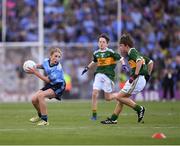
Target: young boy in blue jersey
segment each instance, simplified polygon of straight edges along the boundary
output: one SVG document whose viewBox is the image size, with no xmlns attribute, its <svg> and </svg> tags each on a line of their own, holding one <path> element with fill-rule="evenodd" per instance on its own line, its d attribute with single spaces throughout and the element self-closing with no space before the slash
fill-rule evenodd
<svg viewBox="0 0 180 146">
<path fill-rule="evenodd" d="M 50 51 L 50 57 L 44 60 L 42 64 L 38 64 L 37 63 L 36 68 L 28 68 L 28 73 L 34 74 L 36 76 L 45 82 L 46 84 L 43 88 L 37 91 L 32 97 L 32 103 L 38 114 L 38 115 L 31 118 L 30 121 L 30 122 L 34 123 L 38 122 L 37 124 L 38 126 L 49 125 L 48 118 L 47 108 L 46 104 L 45 99 L 46 98 L 50 99 L 55 98 L 58 100 L 61 100 L 61 97 L 65 88 L 66 84 L 64 79 L 64 75 L 62 67 L 60 63 L 60 59 L 62 55 L 62 53 L 60 49 L 58 48 L 52 48 Z M 38 69 L 43 69 L 46 75 L 42 75 L 41 73 L 36 70 Z"/>
</svg>

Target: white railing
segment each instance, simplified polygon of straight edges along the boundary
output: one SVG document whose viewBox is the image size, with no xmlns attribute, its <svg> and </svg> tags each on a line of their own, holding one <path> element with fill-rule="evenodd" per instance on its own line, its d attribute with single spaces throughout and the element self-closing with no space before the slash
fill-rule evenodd
<svg viewBox="0 0 180 146">
<path fill-rule="evenodd" d="M 31 47 L 39 47 L 39 42 L 3 42 L 5 43 L 0 42 L 0 48 L 4 48 L 3 47 L 7 49 L 14 49 L 18 48 Z M 97 46 L 97 43 L 77 43 L 79 42 L 69 43 L 57 42 L 55 43 L 44 43 L 43 46 L 44 47 L 58 46 L 61 47 L 76 47 L 80 46 L 82 47 L 86 47 L 93 46 L 91 47 Z M 117 46 L 117 42 L 110 42 L 110 44 L 109 45 L 113 47 Z"/>
</svg>

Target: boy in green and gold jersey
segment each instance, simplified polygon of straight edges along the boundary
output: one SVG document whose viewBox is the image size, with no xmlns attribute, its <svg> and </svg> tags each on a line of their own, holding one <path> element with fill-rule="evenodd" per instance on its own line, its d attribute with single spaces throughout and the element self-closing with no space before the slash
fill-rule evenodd
<svg viewBox="0 0 180 146">
<path fill-rule="evenodd" d="M 140 92 L 144 89 L 145 86 L 147 81 L 149 80 L 153 67 L 153 61 L 151 60 L 147 57 L 143 55 L 134 48 L 133 47 L 133 43 L 132 38 L 128 35 L 122 35 L 122 36 L 119 43 L 119 48 L 121 52 L 122 56 L 126 57 L 130 66 L 131 70 L 131 74 L 129 79 L 125 84 L 125 85 L 122 90 L 118 93 L 112 93 L 110 97 L 110 99 L 116 99 L 118 102 L 112 115 L 111 118 L 107 118 L 106 120 L 100 122 L 103 124 L 116 124 L 118 116 L 121 112 L 124 104 L 132 108 L 137 112 L 138 118 L 138 122 L 141 122 L 144 116 L 145 108 L 142 106 L 136 104 L 133 100 L 129 98 L 131 95 L 136 94 Z"/>
<path fill-rule="evenodd" d="M 110 98 L 110 94 L 112 93 L 113 89 L 113 83 L 115 75 L 115 70 L 114 72 L 116 65 L 116 61 L 120 60 L 122 64 L 123 64 L 122 69 L 126 71 L 127 69 L 125 63 L 119 54 L 108 48 L 109 38 L 107 35 L 103 34 L 99 36 L 98 41 L 98 45 L 99 49 L 93 53 L 93 61 L 83 70 L 82 75 L 95 65 L 97 66 L 95 73 L 94 83 L 93 83 L 92 102 L 92 120 L 96 120 L 97 118 L 97 100 L 100 90 L 103 90 L 104 92 L 105 99 L 108 101 L 113 100 L 111 99 Z"/>
</svg>

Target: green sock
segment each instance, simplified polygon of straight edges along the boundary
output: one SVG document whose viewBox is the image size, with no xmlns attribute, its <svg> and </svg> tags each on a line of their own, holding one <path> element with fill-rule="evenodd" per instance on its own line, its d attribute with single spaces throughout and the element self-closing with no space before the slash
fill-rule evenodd
<svg viewBox="0 0 180 146">
<path fill-rule="evenodd" d="M 118 116 L 116 114 L 112 114 L 111 119 L 112 120 L 114 121 L 118 119 Z"/>
<path fill-rule="evenodd" d="M 94 111 L 93 109 L 92 114 L 93 117 L 97 117 L 97 113 L 95 109 Z"/>
<path fill-rule="evenodd" d="M 137 105 L 136 104 L 134 108 L 133 108 L 135 111 L 140 112 L 141 108 L 141 106 Z"/>
</svg>

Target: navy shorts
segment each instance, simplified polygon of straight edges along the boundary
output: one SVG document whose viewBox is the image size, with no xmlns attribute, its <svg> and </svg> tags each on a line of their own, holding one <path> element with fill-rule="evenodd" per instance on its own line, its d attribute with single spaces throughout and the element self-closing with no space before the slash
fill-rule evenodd
<svg viewBox="0 0 180 146">
<path fill-rule="evenodd" d="M 62 82 L 52 85 L 49 83 L 44 86 L 41 90 L 44 91 L 48 89 L 51 89 L 55 92 L 56 96 L 55 98 L 58 100 L 61 100 L 61 98 L 63 94 L 64 90 L 65 92 L 66 83 L 65 82 Z"/>
</svg>

